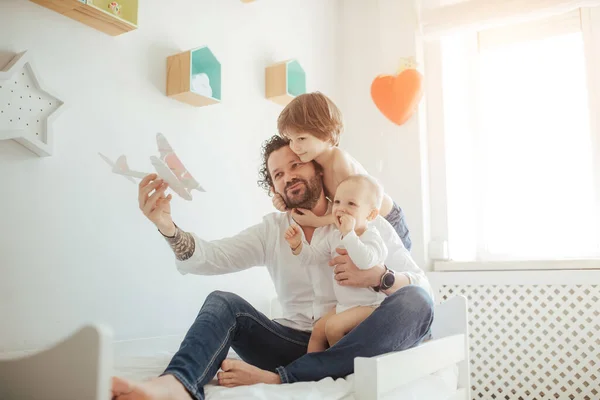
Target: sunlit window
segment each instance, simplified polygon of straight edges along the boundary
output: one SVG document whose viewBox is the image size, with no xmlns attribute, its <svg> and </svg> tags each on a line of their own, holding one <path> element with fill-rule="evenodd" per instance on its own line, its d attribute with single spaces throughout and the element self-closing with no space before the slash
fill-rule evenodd
<svg viewBox="0 0 600 400">
<path fill-rule="evenodd" d="M 504 43 L 496 41 L 493 46 L 481 47 L 481 41 L 470 41 L 464 36 L 447 37 L 442 40 L 443 55 L 444 109 L 447 157 L 448 214 L 450 255 L 454 260 L 546 259 L 586 257 L 598 254 L 598 240 L 593 172 L 593 166 L 584 45 L 581 31 L 551 34 L 533 38 L 524 35 L 523 40 L 515 40 L 514 34 Z"/>
</svg>

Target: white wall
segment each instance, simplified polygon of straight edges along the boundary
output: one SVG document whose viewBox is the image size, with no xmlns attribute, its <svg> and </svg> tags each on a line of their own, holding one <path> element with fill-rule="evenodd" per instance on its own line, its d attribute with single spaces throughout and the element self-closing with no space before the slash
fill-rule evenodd
<svg viewBox="0 0 600 400">
<path fill-rule="evenodd" d="M 345 0 L 341 3 L 340 30 L 340 104 L 345 120 L 345 130 L 340 144 L 358 159 L 366 169 L 383 183 L 386 191 L 405 211 L 413 243 L 412 255 L 418 265 L 426 270 L 430 269 L 426 245 L 428 241 L 429 215 L 426 152 L 424 136 L 423 109 L 400 128 L 387 120 L 377 109 L 370 97 L 370 87 L 373 80 L 378 74 L 394 74 L 399 66 L 401 58 L 415 56 L 418 62 L 422 57 L 416 32 L 417 24 L 416 1 L 379 0 L 375 1 Z"/>
<path fill-rule="evenodd" d="M 100 151 L 113 158 L 126 153 L 132 167 L 150 171 L 148 157 L 156 152 L 155 134 L 162 131 L 208 193 L 195 195 L 194 201 L 172 200 L 174 219 L 183 229 L 190 230 L 209 240 L 237 233 L 272 210 L 270 200 L 256 185 L 260 143 L 276 131 L 276 117 L 282 108 L 264 99 L 264 66 L 289 57 L 297 57 L 306 70 L 309 90 L 320 90 L 335 97 L 337 1 L 313 0 L 263 0 L 247 5 L 238 0 L 172 1 L 144 0 L 140 9 L 140 29 L 114 38 L 25 0 L 5 0 L 0 3 L 0 53 L 30 51 L 44 80 L 67 105 L 54 124 L 56 135 L 55 155 L 40 160 L 15 142 L 0 142 L 0 216 L 0 352 L 36 348 L 57 340 L 88 320 L 111 324 L 117 340 L 185 332 L 208 293 L 217 288 L 237 292 L 262 309 L 273 292 L 270 279 L 264 270 L 252 269 L 236 276 L 208 277 L 180 276 L 175 269 L 171 250 L 137 208 L 137 187 L 112 173 L 96 153 Z M 209 45 L 222 64 L 224 101 L 220 105 L 195 108 L 165 97 L 166 56 L 204 44 Z"/>
</svg>

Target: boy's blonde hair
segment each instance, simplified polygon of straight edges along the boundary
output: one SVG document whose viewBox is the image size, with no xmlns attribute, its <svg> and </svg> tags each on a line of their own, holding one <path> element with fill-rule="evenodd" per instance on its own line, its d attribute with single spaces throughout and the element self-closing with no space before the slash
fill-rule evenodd
<svg viewBox="0 0 600 400">
<path fill-rule="evenodd" d="M 355 174 L 357 175 L 352 175 L 343 180 L 338 186 L 346 182 L 356 182 L 365 185 L 370 194 L 372 194 L 373 198 L 373 202 L 372 206 L 378 210 L 380 209 L 383 201 L 384 192 L 382 187 L 375 178 L 369 175 L 361 174 Z"/>
<path fill-rule="evenodd" d="M 328 141 L 334 146 L 338 146 L 340 136 L 343 126 L 342 115 L 338 107 L 334 104 L 332 100 L 320 92 L 313 92 L 300 95 L 294 98 L 283 110 L 279 116 L 277 122 L 279 135 L 286 138 L 289 132 L 305 132 L 309 133 L 323 141 Z"/>
</svg>

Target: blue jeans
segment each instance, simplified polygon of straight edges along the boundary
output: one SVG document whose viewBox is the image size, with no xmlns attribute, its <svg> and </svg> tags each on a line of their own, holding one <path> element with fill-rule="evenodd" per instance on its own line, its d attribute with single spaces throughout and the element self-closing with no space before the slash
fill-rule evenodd
<svg viewBox="0 0 600 400">
<path fill-rule="evenodd" d="M 310 333 L 289 328 L 270 320 L 240 297 L 232 293 L 216 291 L 208 296 L 197 317 L 163 375 L 171 374 L 181 382 L 195 400 L 204 400 L 204 385 L 212 380 L 226 356 L 230 347 L 246 362 L 265 370 L 278 373 L 283 384 L 301 381 L 317 381 L 326 377 L 339 378 L 353 373 L 355 357 L 369 357 L 410 348 L 418 344 L 428 335 L 433 318 L 433 302 L 422 288 L 411 285 L 402 288 L 386 298 L 378 308 L 363 322 L 332 347 L 323 352 L 306 354 Z"/>
<path fill-rule="evenodd" d="M 412 242 L 410 236 L 410 232 L 407 225 L 405 215 L 403 210 L 394 201 L 393 207 L 389 214 L 385 218 L 392 226 L 395 230 L 402 241 L 406 249 L 410 252 L 412 246 Z"/>
</svg>

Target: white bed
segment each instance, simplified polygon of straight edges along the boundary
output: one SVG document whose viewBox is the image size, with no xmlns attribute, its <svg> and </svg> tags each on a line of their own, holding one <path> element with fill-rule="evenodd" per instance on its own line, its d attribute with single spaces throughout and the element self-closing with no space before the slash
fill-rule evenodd
<svg viewBox="0 0 600 400">
<path fill-rule="evenodd" d="M 277 399 L 286 400 L 291 399 L 314 400 L 355 400 L 354 388 L 355 376 L 351 375 L 343 379 L 326 378 L 318 382 L 304 382 L 278 386 L 261 384 L 248 387 L 226 388 L 218 386 L 215 381 L 204 388 L 208 400 L 239 400 L 253 399 L 266 400 Z M 405 399 L 409 400 L 436 399 L 448 399 L 456 391 L 458 370 L 455 364 L 435 373 L 416 380 L 381 396 L 380 399 Z M 144 380 L 161 374 L 173 355 L 173 351 L 155 352 L 154 355 L 116 357 L 115 362 L 115 373 L 120 376 L 137 380 Z M 230 357 L 236 357 L 235 353 L 230 353 Z"/>
<path fill-rule="evenodd" d="M 285 385 L 258 385 L 228 389 L 211 383 L 205 387 L 208 400 L 261 399 L 314 399 L 365 400 L 369 399 L 446 400 L 468 400 L 470 396 L 466 298 L 458 296 L 436 307 L 432 329 L 433 339 L 415 348 L 376 357 L 355 359 L 355 373 L 343 379 L 326 378 L 318 382 L 300 383 Z M 47 350 L 24 356 L 0 360 L 0 398 L 4 400 L 23 399 L 50 400 L 73 400 L 78 399 L 105 400 L 110 398 L 109 386 L 110 376 L 116 374 L 134 379 L 142 380 L 156 376 L 161 373 L 178 346 L 179 340 L 152 340 L 112 343 L 107 330 L 97 326 L 88 326 L 64 341 Z M 272 316 L 277 316 L 277 303 L 273 302 Z"/>
</svg>

